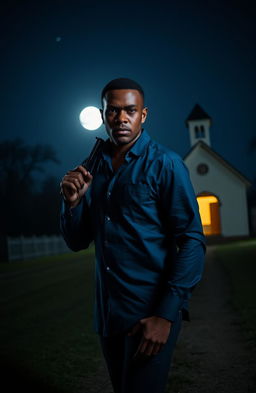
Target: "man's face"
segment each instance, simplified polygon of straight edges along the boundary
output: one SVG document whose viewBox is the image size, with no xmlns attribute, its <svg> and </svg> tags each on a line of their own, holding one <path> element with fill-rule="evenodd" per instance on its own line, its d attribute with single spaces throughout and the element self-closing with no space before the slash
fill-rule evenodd
<svg viewBox="0 0 256 393">
<path fill-rule="evenodd" d="M 102 118 L 106 128 L 106 130 L 112 142 L 116 145 L 125 145 L 129 144 L 139 136 L 141 132 L 141 125 L 145 122 L 147 114 L 147 108 L 144 107 L 143 102 L 143 98 L 139 91 L 131 89 L 119 89 L 107 91 L 103 100 Z"/>
</svg>

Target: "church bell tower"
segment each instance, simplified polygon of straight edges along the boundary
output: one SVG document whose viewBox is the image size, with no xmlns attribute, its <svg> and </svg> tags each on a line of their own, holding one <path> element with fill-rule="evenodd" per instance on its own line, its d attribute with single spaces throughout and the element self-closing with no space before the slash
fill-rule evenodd
<svg viewBox="0 0 256 393">
<path fill-rule="evenodd" d="M 212 122 L 211 119 L 207 113 L 202 109 L 200 105 L 196 104 L 189 115 L 186 120 L 186 125 L 189 130 L 191 147 L 195 145 L 198 141 L 202 141 L 208 145 L 209 146 L 211 146 L 210 137 L 210 127 Z"/>
</svg>

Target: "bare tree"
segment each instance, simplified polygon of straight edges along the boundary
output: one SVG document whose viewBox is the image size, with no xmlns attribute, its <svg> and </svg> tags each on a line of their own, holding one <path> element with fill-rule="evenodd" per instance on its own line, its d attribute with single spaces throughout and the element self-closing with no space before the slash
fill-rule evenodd
<svg viewBox="0 0 256 393">
<path fill-rule="evenodd" d="M 32 173 L 38 171 L 43 172 L 45 163 L 51 161 L 57 163 L 59 163 L 54 150 L 50 145 L 42 145 L 40 144 L 33 146 L 26 145 L 22 139 L 17 139 L 10 141 L 5 141 L 0 144 L 0 182 L 2 186 L 11 186 L 11 189 L 18 186 L 21 187 L 25 186 L 29 188 L 32 186 L 33 182 L 31 177 Z M 10 188 L 8 192 L 10 192 Z"/>
<path fill-rule="evenodd" d="M 33 223 L 36 219 L 35 215 L 36 205 L 35 207 L 36 195 L 34 188 L 36 172 L 40 172 L 44 171 L 46 163 L 50 162 L 59 163 L 54 150 L 50 145 L 46 145 L 38 144 L 33 146 L 27 144 L 21 139 L 7 140 L 0 143 L 0 191 L 1 203 L 0 207 L 1 221 L 0 233 L 5 234 L 13 234 L 33 232 Z"/>
</svg>

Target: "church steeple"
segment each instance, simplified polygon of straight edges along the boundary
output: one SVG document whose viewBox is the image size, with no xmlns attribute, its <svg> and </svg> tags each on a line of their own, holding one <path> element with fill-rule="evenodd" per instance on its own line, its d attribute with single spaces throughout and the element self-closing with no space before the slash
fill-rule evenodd
<svg viewBox="0 0 256 393">
<path fill-rule="evenodd" d="M 211 119 L 207 113 L 202 109 L 200 105 L 196 104 L 187 118 L 185 123 L 189 130 L 191 146 L 195 145 L 197 142 L 201 140 L 209 146 L 211 146 L 210 137 L 210 133 Z"/>
</svg>

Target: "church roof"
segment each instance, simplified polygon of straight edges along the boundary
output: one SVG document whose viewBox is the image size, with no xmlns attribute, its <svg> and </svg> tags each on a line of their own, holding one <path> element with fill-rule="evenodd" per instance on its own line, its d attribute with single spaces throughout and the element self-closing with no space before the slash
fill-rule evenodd
<svg viewBox="0 0 256 393">
<path fill-rule="evenodd" d="M 226 160 L 218 153 L 216 152 L 204 142 L 200 140 L 193 146 L 183 158 L 184 161 L 195 149 L 198 146 L 202 148 L 217 160 L 235 175 L 248 187 L 252 184 L 250 180 L 247 178 L 239 171 L 235 168 Z"/>
<path fill-rule="evenodd" d="M 205 112 L 199 104 L 196 104 L 189 115 L 186 120 L 186 126 L 188 122 L 188 121 L 195 120 L 202 120 L 207 119 L 211 120 L 210 116 Z"/>
</svg>

